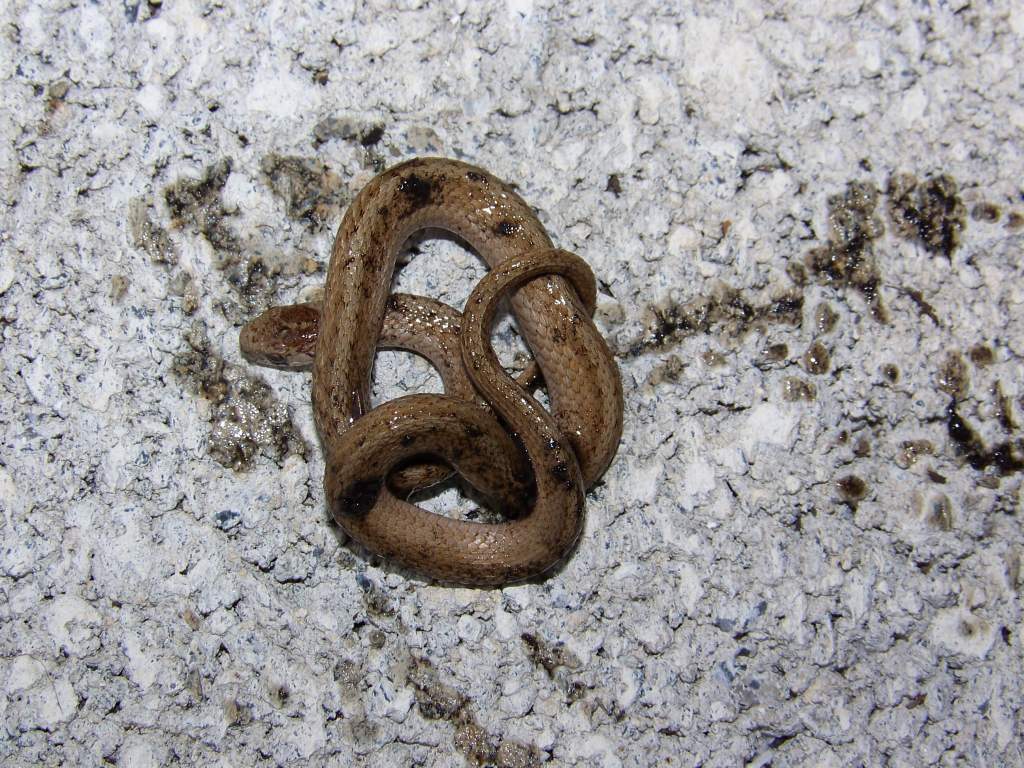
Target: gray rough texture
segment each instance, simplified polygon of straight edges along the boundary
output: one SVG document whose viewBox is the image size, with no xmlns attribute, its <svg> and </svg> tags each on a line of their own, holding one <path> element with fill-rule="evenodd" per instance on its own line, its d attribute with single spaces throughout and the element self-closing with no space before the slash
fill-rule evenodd
<svg viewBox="0 0 1024 768">
<path fill-rule="evenodd" d="M 0 710 L 3 765 L 361 765 L 798 766 L 1022 765 L 1021 426 L 1024 422 L 1024 105 L 1024 14 L 1019 3 L 725 2 L 669 14 L 656 2 L 369 3 L 252 3 L 246 12 L 218 2 L 15 3 L 0 10 Z M 266 305 L 305 298 L 318 284 L 343 206 L 379 168 L 422 153 L 463 157 L 517 184 L 560 246 L 580 252 L 604 283 L 597 319 L 618 352 L 626 394 L 626 430 L 616 463 L 589 500 L 586 536 L 571 563 L 549 581 L 491 592 L 427 585 L 347 545 L 325 512 L 305 375 L 250 369 L 237 354 L 239 325 Z M 448 241 L 425 241 L 398 279 L 401 286 L 459 303 L 481 270 L 474 256 Z M 423 363 L 395 353 L 379 358 L 378 397 L 437 384 Z M 451 490 L 433 503 L 461 503 Z"/>
</svg>

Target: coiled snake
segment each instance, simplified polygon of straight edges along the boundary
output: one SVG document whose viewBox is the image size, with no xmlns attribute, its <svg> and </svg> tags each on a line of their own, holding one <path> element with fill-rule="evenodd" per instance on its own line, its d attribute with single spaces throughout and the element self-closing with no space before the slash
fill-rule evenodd
<svg viewBox="0 0 1024 768">
<path fill-rule="evenodd" d="M 436 580 L 470 586 L 499 586 L 542 575 L 570 554 L 582 530 L 585 491 L 605 472 L 615 453 L 622 430 L 622 389 L 616 363 L 590 317 L 596 296 L 593 274 L 580 258 L 555 248 L 530 208 L 508 185 L 479 168 L 453 160 L 431 158 L 408 161 L 377 175 L 349 205 L 334 243 L 322 303 L 274 307 L 242 328 L 239 345 L 250 361 L 285 368 L 313 367 L 313 413 L 326 455 L 325 488 L 329 507 L 343 530 L 368 549 Z M 462 315 L 447 305 L 425 297 L 389 293 L 397 256 L 410 235 L 425 228 L 441 228 L 461 237 L 492 267 L 472 292 Z M 375 351 L 383 347 L 406 349 L 426 357 L 441 373 L 446 394 L 408 395 L 370 409 L 369 385 Z M 404 500 L 412 493 L 445 479 L 452 469 L 508 518 L 498 524 L 461 521 L 428 512 Z M 502 368 L 490 344 L 491 325 L 501 297 L 510 292 L 513 313 L 547 388 L 551 409 L 547 412 L 530 394 L 531 371 L 514 381 Z"/>
</svg>

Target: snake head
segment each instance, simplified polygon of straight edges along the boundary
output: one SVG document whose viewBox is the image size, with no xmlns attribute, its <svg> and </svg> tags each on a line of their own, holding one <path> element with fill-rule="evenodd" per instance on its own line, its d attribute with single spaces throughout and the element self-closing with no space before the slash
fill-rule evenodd
<svg viewBox="0 0 1024 768">
<path fill-rule="evenodd" d="M 313 364 L 320 319 L 319 305 L 307 303 L 270 308 L 242 328 L 239 338 L 241 352 L 248 361 L 258 365 L 287 370 L 306 370 Z"/>
</svg>

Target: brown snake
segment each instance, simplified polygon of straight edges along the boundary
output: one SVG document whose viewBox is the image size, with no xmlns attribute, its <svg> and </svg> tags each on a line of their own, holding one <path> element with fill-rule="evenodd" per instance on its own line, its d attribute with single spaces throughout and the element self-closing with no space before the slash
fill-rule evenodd
<svg viewBox="0 0 1024 768">
<path fill-rule="evenodd" d="M 343 529 L 364 547 L 433 579 L 470 586 L 500 586 L 545 574 L 569 554 L 582 531 L 584 494 L 611 464 L 622 431 L 622 387 L 614 360 L 591 319 L 596 294 L 593 274 L 580 258 L 556 249 L 526 203 L 506 184 L 477 167 L 448 159 L 422 159 L 405 162 L 375 177 L 349 206 L 335 239 L 322 303 L 272 308 L 241 330 L 241 351 L 253 362 L 288 368 L 313 367 L 313 412 L 326 455 L 325 490 L 332 513 Z M 464 314 L 430 298 L 389 293 L 398 254 L 410 235 L 427 227 L 448 230 L 466 241 L 492 268 L 470 295 Z M 369 387 L 374 355 L 379 346 L 406 349 L 424 356 L 440 371 L 447 394 L 408 395 L 369 409 Z M 451 468 L 508 517 L 503 523 L 476 523 L 435 515 L 404 500 L 409 494 L 446 478 Z M 513 314 L 539 368 L 550 399 L 550 414 L 529 394 L 530 371 L 513 381 L 500 365 L 490 343 L 491 326 L 501 298 L 510 291 Z"/>
</svg>

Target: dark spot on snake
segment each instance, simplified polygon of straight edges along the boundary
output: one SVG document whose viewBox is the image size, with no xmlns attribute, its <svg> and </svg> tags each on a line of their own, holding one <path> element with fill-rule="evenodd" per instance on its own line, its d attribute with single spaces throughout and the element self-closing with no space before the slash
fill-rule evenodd
<svg viewBox="0 0 1024 768">
<path fill-rule="evenodd" d="M 534 493 L 532 487 L 528 490 L 516 491 L 510 492 L 510 504 L 502 512 L 504 516 L 509 519 L 518 519 L 523 517 L 532 509 L 534 501 Z"/>
<path fill-rule="evenodd" d="M 469 437 L 473 439 L 477 439 L 481 437 L 484 433 L 479 428 L 472 424 L 467 424 L 464 429 L 464 433 Z"/>
<path fill-rule="evenodd" d="M 487 181 L 486 177 L 482 174 L 475 171 L 467 171 L 466 174 L 466 178 L 474 182 L 480 183 L 484 183 Z"/>
<path fill-rule="evenodd" d="M 346 492 L 339 496 L 337 501 L 338 511 L 347 516 L 363 516 L 368 512 L 375 502 L 382 487 L 381 479 L 366 481 L 361 481 L 350 486 Z"/>
<path fill-rule="evenodd" d="M 430 182 L 415 174 L 410 174 L 399 183 L 398 189 L 405 195 L 409 202 L 411 211 L 424 206 L 430 202 L 434 192 L 434 187 Z"/>
<path fill-rule="evenodd" d="M 571 485 L 570 480 L 570 476 L 568 466 L 565 462 L 560 462 L 554 466 L 551 471 L 552 476 L 567 486 L 567 487 Z"/>
<path fill-rule="evenodd" d="M 403 447 L 407 447 L 413 444 L 416 440 L 416 435 L 406 434 L 401 437 L 400 442 Z"/>
<path fill-rule="evenodd" d="M 502 221 L 495 226 L 494 231 L 497 235 L 504 237 L 510 237 L 516 234 L 519 230 L 520 226 L 517 222 L 509 221 Z"/>
</svg>

